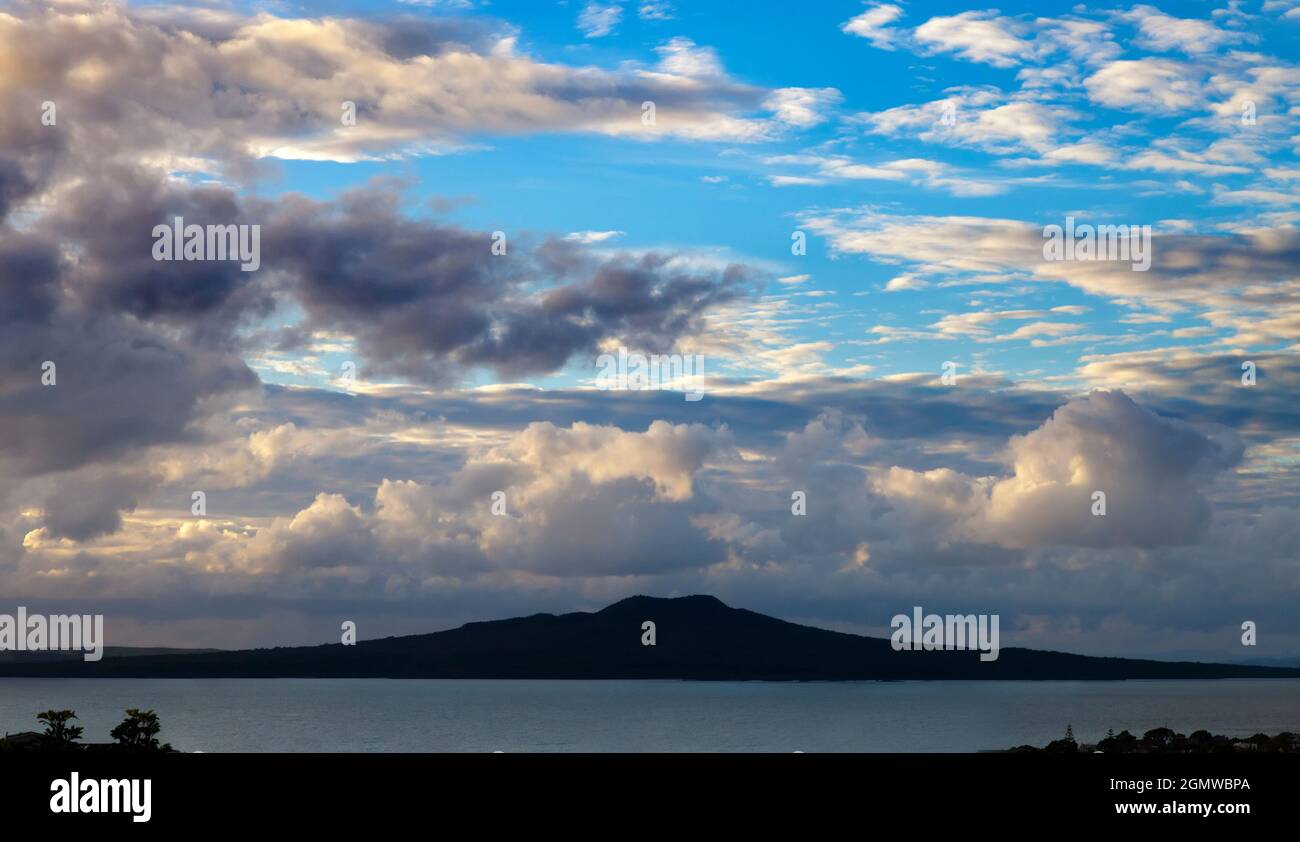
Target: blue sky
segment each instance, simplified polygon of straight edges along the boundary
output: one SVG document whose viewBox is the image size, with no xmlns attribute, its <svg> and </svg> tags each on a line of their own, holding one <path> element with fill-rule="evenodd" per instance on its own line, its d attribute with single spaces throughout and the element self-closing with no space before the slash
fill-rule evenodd
<svg viewBox="0 0 1300 842">
<path fill-rule="evenodd" d="M 1262 210 L 1285 211 L 1284 198 L 1269 205 L 1204 201 L 1215 193 L 1271 185 L 1294 196 L 1294 180 L 1261 179 L 1261 169 L 1284 169 L 1294 158 L 1293 143 L 1257 144 L 1263 129 L 1226 118 L 1205 125 L 1206 102 L 1170 110 L 1114 105 L 1076 85 L 1032 92 L 1026 89 L 1025 71 L 1071 65 L 1058 51 L 1038 60 L 1015 52 L 976 61 L 938 43 L 884 48 L 845 29 L 854 18 L 881 4 L 818 3 L 794 12 L 782 4 L 754 4 L 738 27 L 735 14 L 706 4 L 672 3 L 669 19 L 642 19 L 636 3 L 597 4 L 622 9 L 611 30 L 595 37 L 578 27 L 584 3 L 495 3 L 483 8 L 446 4 L 316 4 L 307 12 L 346 15 L 456 15 L 478 19 L 516 35 L 519 49 L 540 61 L 610 70 L 655 67 L 673 39 L 689 39 L 693 50 L 716 61 L 730 81 L 769 90 L 787 88 L 834 89 L 837 102 L 805 124 L 758 142 L 619 137 L 590 133 L 469 134 L 462 152 L 350 163 L 283 161 L 279 178 L 262 190 L 294 189 L 325 198 L 381 175 L 410 179 L 407 197 L 414 207 L 432 197 L 464 198 L 446 217 L 481 229 L 545 233 L 619 231 L 607 244 L 628 249 L 676 248 L 706 251 L 754 262 L 768 270 L 767 295 L 793 294 L 801 316 L 787 331 L 791 343 L 832 342 L 823 359 L 834 368 L 869 363 L 879 375 L 934 369 L 951 359 L 967 370 L 1000 371 L 1019 377 L 1069 376 L 1082 354 L 1105 347 L 1132 349 L 1187 346 L 1232 336 L 1187 312 L 1166 313 L 1158 326 L 1124 324 L 1132 308 L 1059 282 L 1024 284 L 1015 293 L 1015 309 L 1088 308 L 1053 323 L 1078 326 L 1055 347 L 1035 346 L 1032 338 L 994 342 L 916 336 L 876 348 L 849 344 L 877 325 L 925 334 L 941 317 L 983 309 L 1008 288 L 972 283 L 958 274 L 922 289 L 886 293 L 884 286 L 907 266 L 841 250 L 825 237 L 813 236 L 806 256 L 793 258 L 787 246 L 802 212 L 868 206 L 896 216 L 972 216 L 1018 220 L 1032 225 L 1061 224 L 1070 213 L 1095 224 L 1173 224 L 1205 230 L 1244 224 Z M 1294 16 L 1246 9 L 1236 16 L 1198 2 L 1137 9 L 1060 10 L 1061 16 L 1102 25 L 1118 59 L 1232 66 L 1226 55 L 1247 49 L 1285 65 L 1295 60 Z M 1072 112 L 1044 142 L 1102 141 L 1115 149 L 1108 163 L 1035 165 L 1047 149 L 1028 150 L 1008 135 L 961 143 L 919 138 L 920 131 L 865 131 L 860 116 L 953 99 L 963 90 L 1015 97 Z M 901 180 L 830 178 L 819 175 L 815 157 L 871 166 L 913 158 L 945 166 L 959 184 L 984 184 L 974 196 L 960 186 Z M 1184 54 L 1142 35 L 1143 20 L 1195 20 L 1226 34 L 1221 48 Z M 1150 167 L 1121 172 L 1121 162 L 1172 139 L 1193 156 L 1216 142 L 1235 142 L 1200 172 Z M 1018 36 L 1033 42 L 1049 13 L 1032 5 L 1002 5 L 981 17 L 1022 27 Z M 908 4 L 886 32 L 970 9 L 952 4 Z M 1262 122 L 1289 120 L 1281 101 L 1259 103 Z M 563 384 L 588 373 L 585 360 L 564 375 L 541 382 Z M 803 284 L 783 286 L 775 278 L 810 275 Z M 775 185 L 779 178 L 817 179 L 819 183 Z M 474 383 L 491 379 L 479 371 L 468 375 Z"/>
</svg>

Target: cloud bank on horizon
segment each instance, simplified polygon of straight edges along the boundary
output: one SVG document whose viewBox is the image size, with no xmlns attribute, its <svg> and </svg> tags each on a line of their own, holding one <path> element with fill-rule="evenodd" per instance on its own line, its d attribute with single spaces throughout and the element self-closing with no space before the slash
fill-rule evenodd
<svg viewBox="0 0 1300 842">
<path fill-rule="evenodd" d="M 348 619 L 368 638 L 515 614 L 597 608 L 627 595 L 711 593 L 733 604 L 827 627 L 886 635 L 890 616 L 913 607 L 1001 615 L 1003 644 L 1121 655 L 1295 656 L 1300 653 L 1300 401 L 1300 4 L 1287 0 L 1090 7 L 1020 4 L 955 11 L 922 3 L 753 4 L 740 28 L 725 4 L 696 2 L 477 2 L 180 5 L 19 0 L 0 8 L 0 459 L 0 593 L 35 610 L 103 612 L 111 644 L 239 646 L 328 641 Z M 261 253 L 254 272 L 231 260 L 155 259 L 156 226 L 257 226 Z M 697 402 L 673 390 L 607 390 L 597 360 L 620 352 L 701 356 Z M 1127 259 L 1048 259 L 1044 228 L 1148 230 L 1149 268 Z M 1241 649 L 1242 622 L 1259 625 L 1258 652 Z"/>
</svg>

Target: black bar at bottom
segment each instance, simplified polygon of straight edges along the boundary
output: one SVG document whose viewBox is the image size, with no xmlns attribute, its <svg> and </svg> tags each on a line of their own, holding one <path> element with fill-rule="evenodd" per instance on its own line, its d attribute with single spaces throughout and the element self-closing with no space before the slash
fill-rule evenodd
<svg viewBox="0 0 1300 842">
<path fill-rule="evenodd" d="M 1243 822 L 1294 818 L 1300 758 L 1293 755 L 890 755 L 781 754 L 751 755 L 408 754 L 142 755 L 12 753 L 0 756 L 5 827 L 36 823 L 49 828 L 115 828 L 130 833 L 158 829 L 218 829 L 379 827 L 419 821 L 429 833 L 503 829 L 611 831 L 684 828 L 700 823 L 767 830 L 844 821 L 865 831 L 883 829 L 882 821 L 917 821 L 925 827 L 986 828 L 1140 824 L 1181 828 L 1195 824 L 1227 831 Z M 83 800 L 88 786 L 96 793 L 85 806 L 94 806 L 108 780 L 149 782 L 149 821 L 133 821 L 131 804 L 119 812 L 53 812 L 62 779 L 70 791 L 74 775 Z M 109 790 L 101 806 L 111 809 L 113 792 Z M 111 784 L 124 802 L 125 788 Z"/>
</svg>

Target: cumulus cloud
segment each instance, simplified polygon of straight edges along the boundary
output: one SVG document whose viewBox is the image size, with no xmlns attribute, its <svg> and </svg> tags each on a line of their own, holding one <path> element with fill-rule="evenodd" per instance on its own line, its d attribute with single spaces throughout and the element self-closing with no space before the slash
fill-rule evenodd
<svg viewBox="0 0 1300 842">
<path fill-rule="evenodd" d="M 663 73 L 690 79 L 701 79 L 720 78 L 724 76 L 724 70 L 716 49 L 705 46 L 700 46 L 687 37 L 676 37 L 656 49 L 660 56 L 658 68 Z"/>
<path fill-rule="evenodd" d="M 1140 30 L 1142 36 L 1139 42 L 1143 47 L 1155 51 L 1177 50 L 1188 53 L 1201 53 L 1213 51 L 1222 46 L 1252 38 L 1247 34 L 1219 28 L 1209 21 L 1172 17 L 1149 5 L 1139 5 L 1120 15 L 1121 19 L 1131 22 Z"/>
<path fill-rule="evenodd" d="M 895 4 L 877 3 L 870 5 L 868 9 L 843 24 L 841 28 L 843 32 L 867 39 L 877 48 L 893 50 L 900 33 L 889 25 L 903 16 L 903 10 Z"/>
<path fill-rule="evenodd" d="M 302 567 L 313 568 L 367 568 L 373 558 L 373 539 L 363 513 L 339 494 L 320 493 L 309 506 L 288 519 L 278 519 L 251 539 L 247 550 L 250 557 L 259 564 L 259 569 L 280 570 Z"/>
<path fill-rule="evenodd" d="M 690 499 L 693 478 L 708 457 L 725 442 L 725 434 L 697 425 L 671 425 L 657 420 L 642 434 L 630 434 L 613 428 L 576 424 L 566 431 L 547 424 L 532 424 L 505 447 L 489 451 L 484 460 L 526 466 L 533 471 L 540 486 L 532 490 L 542 494 L 554 487 L 568 485 L 574 475 L 581 475 L 596 485 L 628 477 L 652 483 L 656 498 L 673 501 Z"/>
<path fill-rule="evenodd" d="M 354 575 L 471 576 L 511 570 L 559 576 L 627 575 L 706 566 L 722 559 L 722 547 L 692 526 L 694 482 L 709 461 L 735 458 L 727 431 L 654 421 L 643 433 L 579 423 L 563 429 L 541 421 L 530 425 L 506 442 L 471 458 L 444 485 L 385 479 L 376 490 L 372 515 L 365 513 L 338 494 L 323 493 L 291 518 L 279 518 L 249 541 L 246 553 L 260 567 L 278 570 L 355 566 Z"/>
<path fill-rule="evenodd" d="M 1199 74 L 1195 68 L 1185 63 L 1163 58 L 1145 58 L 1129 60 L 1118 60 L 1103 65 L 1085 80 L 1084 84 L 1092 101 L 1109 107 L 1125 109 L 1147 109 L 1153 107 L 1166 112 L 1174 112 L 1201 105 L 1204 101 L 1204 93 L 1200 85 Z"/>
<path fill-rule="evenodd" d="M 1203 489 L 1216 473 L 1237 465 L 1244 451 L 1236 436 L 1223 428 L 1210 435 L 1180 420 L 1163 418 L 1139 406 L 1121 392 L 1096 392 L 1062 406 L 1037 430 L 1012 440 L 1007 451 L 1013 475 L 1002 478 L 970 478 L 945 469 L 923 472 L 894 468 L 879 477 L 876 488 L 892 502 L 921 508 L 935 524 L 945 522 L 950 535 L 1013 547 L 1061 544 L 1092 547 L 1148 547 L 1193 543 L 1207 529 L 1211 511 Z M 1094 512 L 1098 492 L 1105 495 L 1105 515 Z"/>
<path fill-rule="evenodd" d="M 1027 27 L 1012 18 L 998 16 L 996 12 L 967 11 L 953 16 L 936 16 L 917 27 L 914 33 L 916 41 L 936 53 L 952 52 L 967 60 L 990 64 L 997 67 L 1010 67 L 1020 63 L 1033 48 L 1032 43 L 1026 39 Z"/>
</svg>

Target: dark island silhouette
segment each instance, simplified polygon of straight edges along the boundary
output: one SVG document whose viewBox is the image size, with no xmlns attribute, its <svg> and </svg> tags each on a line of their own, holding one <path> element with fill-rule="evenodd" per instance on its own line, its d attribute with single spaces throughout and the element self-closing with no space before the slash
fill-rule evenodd
<svg viewBox="0 0 1300 842">
<path fill-rule="evenodd" d="M 0 663 L 11 662 L 55 661 L 66 660 L 84 660 L 82 651 L 51 650 L 41 651 L 24 651 L 0 650 Z M 107 658 L 120 657 L 132 657 L 150 655 L 189 654 L 221 651 L 212 648 L 129 647 L 105 646 L 102 655 Z"/>
<path fill-rule="evenodd" d="M 795 681 L 888 680 L 1066 680 L 1300 678 L 1300 668 L 1290 668 L 1099 657 L 1004 647 L 996 661 L 981 662 L 978 651 L 894 651 L 888 640 L 818 629 L 727 606 L 712 596 L 661 598 L 639 596 L 625 599 L 595 613 L 539 614 L 520 618 L 472 623 L 444 632 L 328 645 L 198 653 L 107 657 L 95 663 L 78 660 L 0 662 L 0 676 L 65 677 L 194 678 L 655 679 Z M 655 622 L 656 646 L 642 645 L 644 621 Z"/>
</svg>

